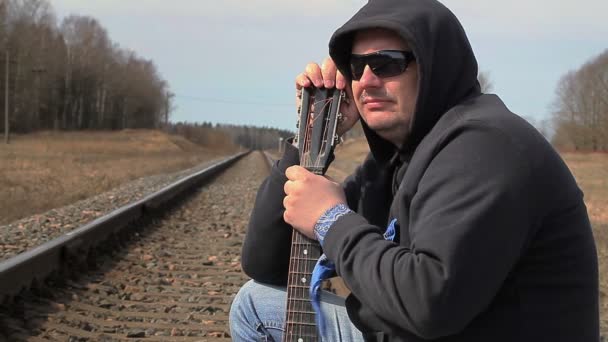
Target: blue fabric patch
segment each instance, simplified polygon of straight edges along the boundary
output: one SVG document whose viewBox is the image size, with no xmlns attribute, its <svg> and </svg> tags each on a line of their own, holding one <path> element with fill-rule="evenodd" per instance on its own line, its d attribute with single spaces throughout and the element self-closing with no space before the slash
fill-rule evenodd
<svg viewBox="0 0 608 342">
<path fill-rule="evenodd" d="M 335 265 L 327 258 L 325 254 L 322 254 L 314 267 L 311 279 L 311 285 L 309 291 L 311 302 L 316 314 L 316 321 L 319 332 L 322 337 L 325 336 L 325 322 L 323 319 L 320 304 L 320 292 L 322 281 L 332 276 L 335 272 Z M 388 226 L 383 236 L 385 240 L 390 241 L 394 240 L 396 232 L 397 219 L 393 219 Z M 317 226 L 315 226 L 315 234 L 317 234 Z M 331 223 L 335 222 L 336 218 Z"/>
</svg>

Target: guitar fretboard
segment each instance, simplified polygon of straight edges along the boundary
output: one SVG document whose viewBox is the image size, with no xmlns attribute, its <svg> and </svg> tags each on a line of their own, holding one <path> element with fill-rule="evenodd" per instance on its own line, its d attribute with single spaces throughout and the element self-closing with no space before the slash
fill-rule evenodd
<svg viewBox="0 0 608 342">
<path fill-rule="evenodd" d="M 313 173 L 322 175 L 325 166 L 329 164 L 329 158 L 336 142 L 337 113 L 344 93 L 325 89 L 310 92 L 310 89 L 304 89 L 300 109 L 298 110 L 299 118 L 298 126 L 299 130 L 296 139 L 300 153 L 300 165 Z M 314 310 L 310 301 L 309 291 L 311 283 L 311 278 L 314 267 L 321 254 L 321 249 L 317 242 L 308 238 L 296 230 L 293 229 L 287 289 L 287 302 L 285 332 L 283 336 L 283 341 L 292 342 L 316 342 L 320 340 L 317 330 Z"/>
<path fill-rule="evenodd" d="M 318 341 L 317 329 L 315 322 L 315 313 L 310 302 L 309 291 L 311 280 L 311 275 L 315 265 L 321 254 L 319 244 L 300 233 L 294 229 L 292 236 L 292 242 L 287 291 L 287 305 L 285 341 L 304 342 L 313 342 Z"/>
</svg>

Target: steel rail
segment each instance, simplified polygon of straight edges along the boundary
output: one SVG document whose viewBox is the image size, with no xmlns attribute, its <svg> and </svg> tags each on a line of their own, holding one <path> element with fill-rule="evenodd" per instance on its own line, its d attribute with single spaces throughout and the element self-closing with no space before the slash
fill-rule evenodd
<svg viewBox="0 0 608 342">
<path fill-rule="evenodd" d="M 249 152 L 242 152 L 179 180 L 144 198 L 115 210 L 95 220 L 39 246 L 0 262 L 0 303 L 23 290 L 29 288 L 33 283 L 44 281 L 51 273 L 60 269 L 67 263 L 68 256 L 80 252 L 85 252 L 105 241 L 112 234 L 118 233 L 134 221 L 143 217 L 146 212 L 153 212 L 185 192 L 207 180 L 228 167 Z"/>
</svg>

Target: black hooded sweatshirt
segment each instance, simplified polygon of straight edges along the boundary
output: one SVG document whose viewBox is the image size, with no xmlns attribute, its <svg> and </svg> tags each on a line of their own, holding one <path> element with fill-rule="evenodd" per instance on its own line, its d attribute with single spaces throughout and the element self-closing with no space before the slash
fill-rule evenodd
<svg viewBox="0 0 608 342">
<path fill-rule="evenodd" d="M 330 55 L 346 75 L 354 31 L 372 28 L 383 28 L 395 31 L 410 45 L 416 57 L 419 78 L 417 103 L 408 139 L 400 150 L 374 133 L 363 123 L 371 152 L 366 160 L 343 184 L 349 207 L 356 212 L 341 217 L 331 227 L 325 238 L 324 251 L 352 292 L 347 299 L 346 306 L 352 322 L 371 339 L 398 341 L 540 341 L 597 342 L 599 337 L 598 275 L 596 250 L 583 196 L 567 166 L 546 140 L 524 120 L 509 111 L 497 96 L 480 94 L 475 57 L 461 25 L 449 10 L 435 0 L 372 0 L 334 34 L 330 42 Z M 297 149 L 286 144 L 286 152 L 259 190 L 243 248 L 242 263 L 244 271 L 259 282 L 286 285 L 291 229 L 283 220 L 285 168 L 298 163 Z M 382 233 L 393 219 L 397 220 L 397 235 L 394 242 L 384 240 Z"/>
</svg>

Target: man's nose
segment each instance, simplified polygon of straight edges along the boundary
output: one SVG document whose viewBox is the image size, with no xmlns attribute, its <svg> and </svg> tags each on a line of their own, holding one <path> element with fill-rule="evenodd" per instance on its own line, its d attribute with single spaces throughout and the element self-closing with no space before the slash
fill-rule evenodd
<svg viewBox="0 0 608 342">
<path fill-rule="evenodd" d="M 374 74 L 369 65 L 366 65 L 364 69 L 363 73 L 359 81 L 361 87 L 369 87 L 373 88 L 382 86 L 382 79 L 375 74 Z"/>
</svg>

